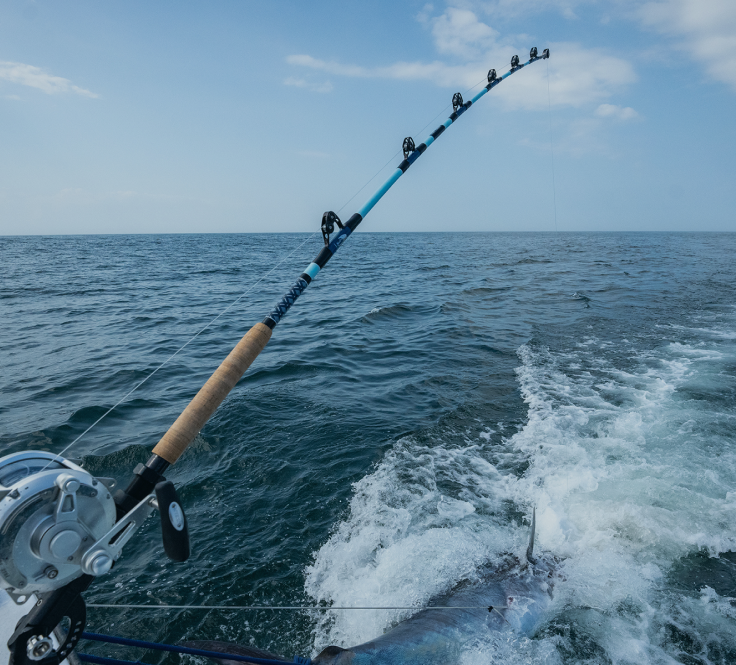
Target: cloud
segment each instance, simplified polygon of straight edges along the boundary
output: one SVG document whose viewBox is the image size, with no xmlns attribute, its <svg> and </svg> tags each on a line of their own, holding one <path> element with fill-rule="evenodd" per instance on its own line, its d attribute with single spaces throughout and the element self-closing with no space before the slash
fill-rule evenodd
<svg viewBox="0 0 736 665">
<path fill-rule="evenodd" d="M 580 107 L 593 103 L 600 103 L 636 81 L 636 75 L 631 64 L 624 59 L 608 55 L 605 51 L 598 49 L 588 49 L 574 43 L 560 43 L 550 45 L 551 55 L 549 62 L 549 102 L 554 106 Z M 547 72 L 544 62 L 531 67 L 520 76 L 514 76 L 499 86 L 498 95 L 510 108 L 538 108 L 546 103 Z"/>
<path fill-rule="evenodd" d="M 595 110 L 595 115 L 599 117 L 610 118 L 614 118 L 620 120 L 631 120 L 639 117 L 639 115 L 632 107 L 623 107 L 611 104 L 602 104 Z"/>
<path fill-rule="evenodd" d="M 50 95 L 72 92 L 86 97 L 97 98 L 98 95 L 87 90 L 74 85 L 67 79 L 49 74 L 37 67 L 23 63 L 0 61 L 0 79 L 13 83 L 38 89 Z"/>
<path fill-rule="evenodd" d="M 289 77 L 284 80 L 284 85 L 302 88 L 315 92 L 324 93 L 328 93 L 333 90 L 333 86 L 331 82 L 327 81 L 317 84 L 311 82 L 303 78 Z"/>
<path fill-rule="evenodd" d="M 526 16 L 536 13 L 551 11 L 558 12 L 567 19 L 574 20 L 578 18 L 575 10 L 578 6 L 596 4 L 596 0 L 526 0 L 522 3 L 518 0 L 493 0 L 484 2 L 476 3 L 476 7 L 480 8 L 489 15 L 494 16 L 513 17 L 521 15 Z"/>
<path fill-rule="evenodd" d="M 654 2 L 646 2 L 638 9 L 638 16 L 644 25 L 666 35 L 679 38 L 681 42 L 678 47 L 686 51 L 697 61 L 703 64 L 707 73 L 714 79 L 726 83 L 736 90 L 736 2 L 732 0 L 663 0 Z"/>
<path fill-rule="evenodd" d="M 467 58 L 478 57 L 481 53 L 494 45 L 499 33 L 478 19 L 475 13 L 470 10 L 450 7 L 443 14 L 431 20 L 432 26 L 432 33 L 437 50 L 441 53 L 455 55 Z"/>
<path fill-rule="evenodd" d="M 293 67 L 338 77 L 383 79 L 401 81 L 427 81 L 440 87 L 461 91 L 467 99 L 466 90 L 479 90 L 491 66 L 500 74 L 508 71 L 512 54 L 519 54 L 525 61 L 531 45 L 527 36 L 505 37 L 478 17 L 491 9 L 511 14 L 515 5 L 503 0 L 485 4 L 468 0 L 463 5 L 448 7 L 436 16 L 433 5 L 427 4 L 415 18 L 427 28 L 439 58 L 432 61 L 400 61 L 385 65 L 369 66 L 334 60 L 323 60 L 308 54 L 290 55 L 286 61 Z M 520 109 L 546 111 L 549 106 L 585 109 L 585 117 L 579 119 L 577 130 L 569 137 L 578 155 L 589 149 L 601 152 L 601 142 L 592 137 L 605 126 L 604 118 L 622 121 L 631 120 L 639 116 L 634 109 L 611 104 L 612 98 L 637 80 L 632 63 L 622 57 L 611 55 L 602 49 L 587 48 L 577 43 L 537 43 L 538 49 L 549 47 L 551 51 L 550 61 L 541 62 L 506 80 L 493 91 L 492 100 L 506 110 Z M 569 8 L 588 2 L 562 2 L 555 0 L 532 0 L 530 11 L 560 10 L 564 15 Z M 294 85 L 308 86 L 304 79 L 295 79 Z M 518 43 L 522 40 L 527 43 L 520 49 Z"/>
<path fill-rule="evenodd" d="M 333 75 L 354 78 L 378 78 L 404 80 L 431 80 L 441 85 L 450 87 L 473 79 L 473 83 L 477 82 L 478 76 L 478 70 L 464 65 L 449 65 L 437 61 L 429 63 L 415 62 L 398 62 L 388 66 L 380 67 L 368 67 L 321 60 L 308 55 L 293 55 L 286 58 L 288 64 L 326 72 Z"/>
<path fill-rule="evenodd" d="M 446 8 L 439 16 L 432 16 L 433 6 L 428 3 L 416 17 L 419 22 L 429 27 L 438 54 L 451 57 L 451 61 L 413 62 L 400 61 L 389 65 L 372 67 L 319 59 L 306 54 L 288 56 L 287 61 L 290 65 L 319 71 L 335 76 L 357 78 L 375 78 L 411 81 L 429 81 L 441 87 L 460 89 L 473 88 L 483 81 L 489 68 L 493 67 L 501 73 L 507 71 L 512 54 L 520 54 L 524 60 L 530 45 L 520 48 L 509 39 L 502 39 L 498 32 L 478 18 L 478 14 L 466 6 Z M 542 109 L 548 105 L 580 107 L 591 104 L 600 104 L 637 79 L 631 62 L 598 49 L 587 49 L 576 43 L 552 44 L 539 44 L 539 48 L 550 47 L 552 55 L 550 62 L 535 65 L 521 76 L 513 76 L 494 91 L 494 97 L 509 109 Z M 552 8 L 562 10 L 587 1 L 532 0 L 532 10 L 540 11 Z M 479 11 L 511 11 L 512 5 L 504 0 L 498 2 L 472 5 Z M 549 69 L 549 98 L 546 94 Z"/>
<path fill-rule="evenodd" d="M 345 65 L 332 61 L 325 61 L 317 59 L 309 55 L 289 55 L 286 60 L 288 64 L 324 71 L 338 76 L 357 77 L 367 77 L 372 76 L 371 71 L 364 67 Z"/>
<path fill-rule="evenodd" d="M 600 103 L 637 79 L 631 63 L 596 49 L 586 49 L 574 43 L 551 44 L 550 77 L 550 101 L 552 105 L 578 107 L 592 103 Z M 447 88 L 469 88 L 484 80 L 489 66 L 494 66 L 500 73 L 507 69 L 511 53 L 525 53 L 519 49 L 496 45 L 480 57 L 464 64 L 448 64 L 440 61 L 428 62 L 399 62 L 383 67 L 367 67 L 320 60 L 308 55 L 294 55 L 286 59 L 289 64 L 323 71 L 336 76 L 404 80 L 426 80 Z M 501 84 L 494 93 L 507 108 L 546 108 L 548 103 L 547 90 L 547 69 L 544 62 L 525 70 L 523 76 L 516 75 Z"/>
</svg>

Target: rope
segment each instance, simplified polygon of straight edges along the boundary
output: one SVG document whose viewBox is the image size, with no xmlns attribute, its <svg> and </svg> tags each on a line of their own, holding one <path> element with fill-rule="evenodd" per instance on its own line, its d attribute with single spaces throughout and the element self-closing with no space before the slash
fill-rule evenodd
<svg viewBox="0 0 736 665">
<path fill-rule="evenodd" d="M 496 611 L 500 609 L 509 609 L 505 606 L 427 606 L 423 607 L 413 606 L 366 606 L 362 607 L 350 606 L 254 606 L 232 605 L 149 605 L 127 604 L 96 604 L 92 603 L 85 605 L 89 608 L 111 608 L 126 609 L 159 610 L 185 609 L 192 610 L 284 610 L 288 611 L 311 610 L 331 611 L 336 610 L 433 610 L 477 610 Z"/>
<path fill-rule="evenodd" d="M 93 633 L 83 632 L 81 637 L 88 640 L 101 642 L 183 654 L 196 655 L 219 659 L 225 659 L 261 665 L 282 665 L 288 661 L 272 659 L 266 659 L 248 656 L 216 652 L 175 645 L 171 645 Z M 141 661 L 120 661 L 83 654 L 79 654 L 80 659 L 89 662 L 105 665 L 115 663 L 128 663 Z M 293 662 L 303 663 L 305 665 L 311 665 L 311 660 L 296 656 Z"/>
</svg>

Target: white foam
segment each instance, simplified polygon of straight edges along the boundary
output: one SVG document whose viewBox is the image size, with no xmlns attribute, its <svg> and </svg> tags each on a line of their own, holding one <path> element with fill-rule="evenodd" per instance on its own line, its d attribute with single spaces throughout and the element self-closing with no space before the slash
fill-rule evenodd
<svg viewBox="0 0 736 665">
<path fill-rule="evenodd" d="M 491 445 L 489 432 L 504 430 L 501 423 L 485 423 L 475 442 L 460 447 L 438 440 L 427 443 L 408 437 L 399 441 L 372 473 L 356 483 L 349 517 L 339 525 L 307 571 L 306 590 L 312 597 L 339 605 L 419 605 L 473 574 L 477 566 L 505 551 L 522 552 L 528 533 L 508 518 L 509 503 L 528 513 L 537 506 L 537 547 L 563 559 L 550 626 L 566 623 L 574 612 L 576 625 L 614 662 L 673 662 L 672 647 L 658 637 L 664 621 L 685 601 L 666 589 L 666 574 L 675 560 L 699 547 L 716 554 L 736 547 L 736 446 L 711 428 L 717 422 L 733 421 L 734 412 L 715 412 L 684 393 L 688 386 L 716 381 L 730 355 L 707 344 L 670 343 L 631 359 L 616 356 L 616 349 L 604 353 L 592 335 L 569 353 L 554 353 L 542 348 L 522 346 L 517 374 L 529 417 L 524 428 L 507 439 L 503 451 Z M 550 637 L 498 636 L 470 647 L 462 662 L 557 662 L 559 644 L 567 639 L 550 628 Z M 337 644 L 345 647 L 373 638 L 404 615 L 394 612 L 344 612 L 328 618 L 316 629 L 315 645 Z M 733 618 L 727 607 L 708 596 L 703 621 L 722 627 Z M 527 467 L 522 476 L 508 470 L 510 460 Z M 697 607 L 691 606 L 687 617 L 698 624 Z"/>
</svg>

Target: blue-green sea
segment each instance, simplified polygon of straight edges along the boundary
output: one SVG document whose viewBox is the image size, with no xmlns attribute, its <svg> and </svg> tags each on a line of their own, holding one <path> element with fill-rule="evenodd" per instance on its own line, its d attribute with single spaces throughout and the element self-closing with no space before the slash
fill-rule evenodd
<svg viewBox="0 0 736 665">
<path fill-rule="evenodd" d="M 186 564 L 170 563 L 163 554 L 157 517 L 149 519 L 113 570 L 86 592 L 89 603 L 384 606 L 422 606 L 509 552 L 521 555 L 527 545 L 532 508 L 536 506 L 538 550 L 557 558 L 560 570 L 550 611 L 532 634 L 479 635 L 463 652 L 460 663 L 735 663 L 736 652 L 736 234 L 437 233 L 393 234 L 354 233 L 278 326 L 268 346 L 168 476 L 179 488 L 191 528 L 192 556 Z M 123 484 L 242 335 L 265 316 L 320 249 L 321 236 L 301 234 L 0 237 L 0 455 L 30 448 L 59 452 L 243 293 L 247 293 L 66 453 L 96 475 L 114 477 Z M 88 630 L 156 641 L 216 639 L 256 645 L 284 655 L 313 655 L 329 643 L 347 647 L 377 636 L 408 615 L 406 611 L 139 610 L 90 608 Z M 89 653 L 174 665 L 179 657 L 86 643 Z"/>
</svg>

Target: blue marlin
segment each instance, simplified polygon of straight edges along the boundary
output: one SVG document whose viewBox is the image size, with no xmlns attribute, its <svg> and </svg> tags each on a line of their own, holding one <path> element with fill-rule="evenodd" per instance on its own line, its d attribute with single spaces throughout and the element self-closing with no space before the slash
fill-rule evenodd
<svg viewBox="0 0 736 665">
<path fill-rule="evenodd" d="M 492 635 L 494 631 L 512 630 L 532 635 L 550 605 L 555 578 L 555 559 L 547 556 L 533 557 L 535 516 L 533 512 L 531 536 L 524 561 L 511 554 L 504 555 L 501 559 L 480 569 L 476 581 L 464 581 L 442 596 L 434 598 L 429 606 L 391 628 L 382 635 L 362 644 L 347 648 L 327 646 L 311 661 L 315 665 L 445 665 L 459 661 L 461 653 L 469 645 Z M 262 650 L 216 641 L 187 642 L 188 646 L 220 653 L 288 661 L 292 660 Z M 224 656 L 220 661 L 224 665 L 240 665 Z"/>
</svg>

